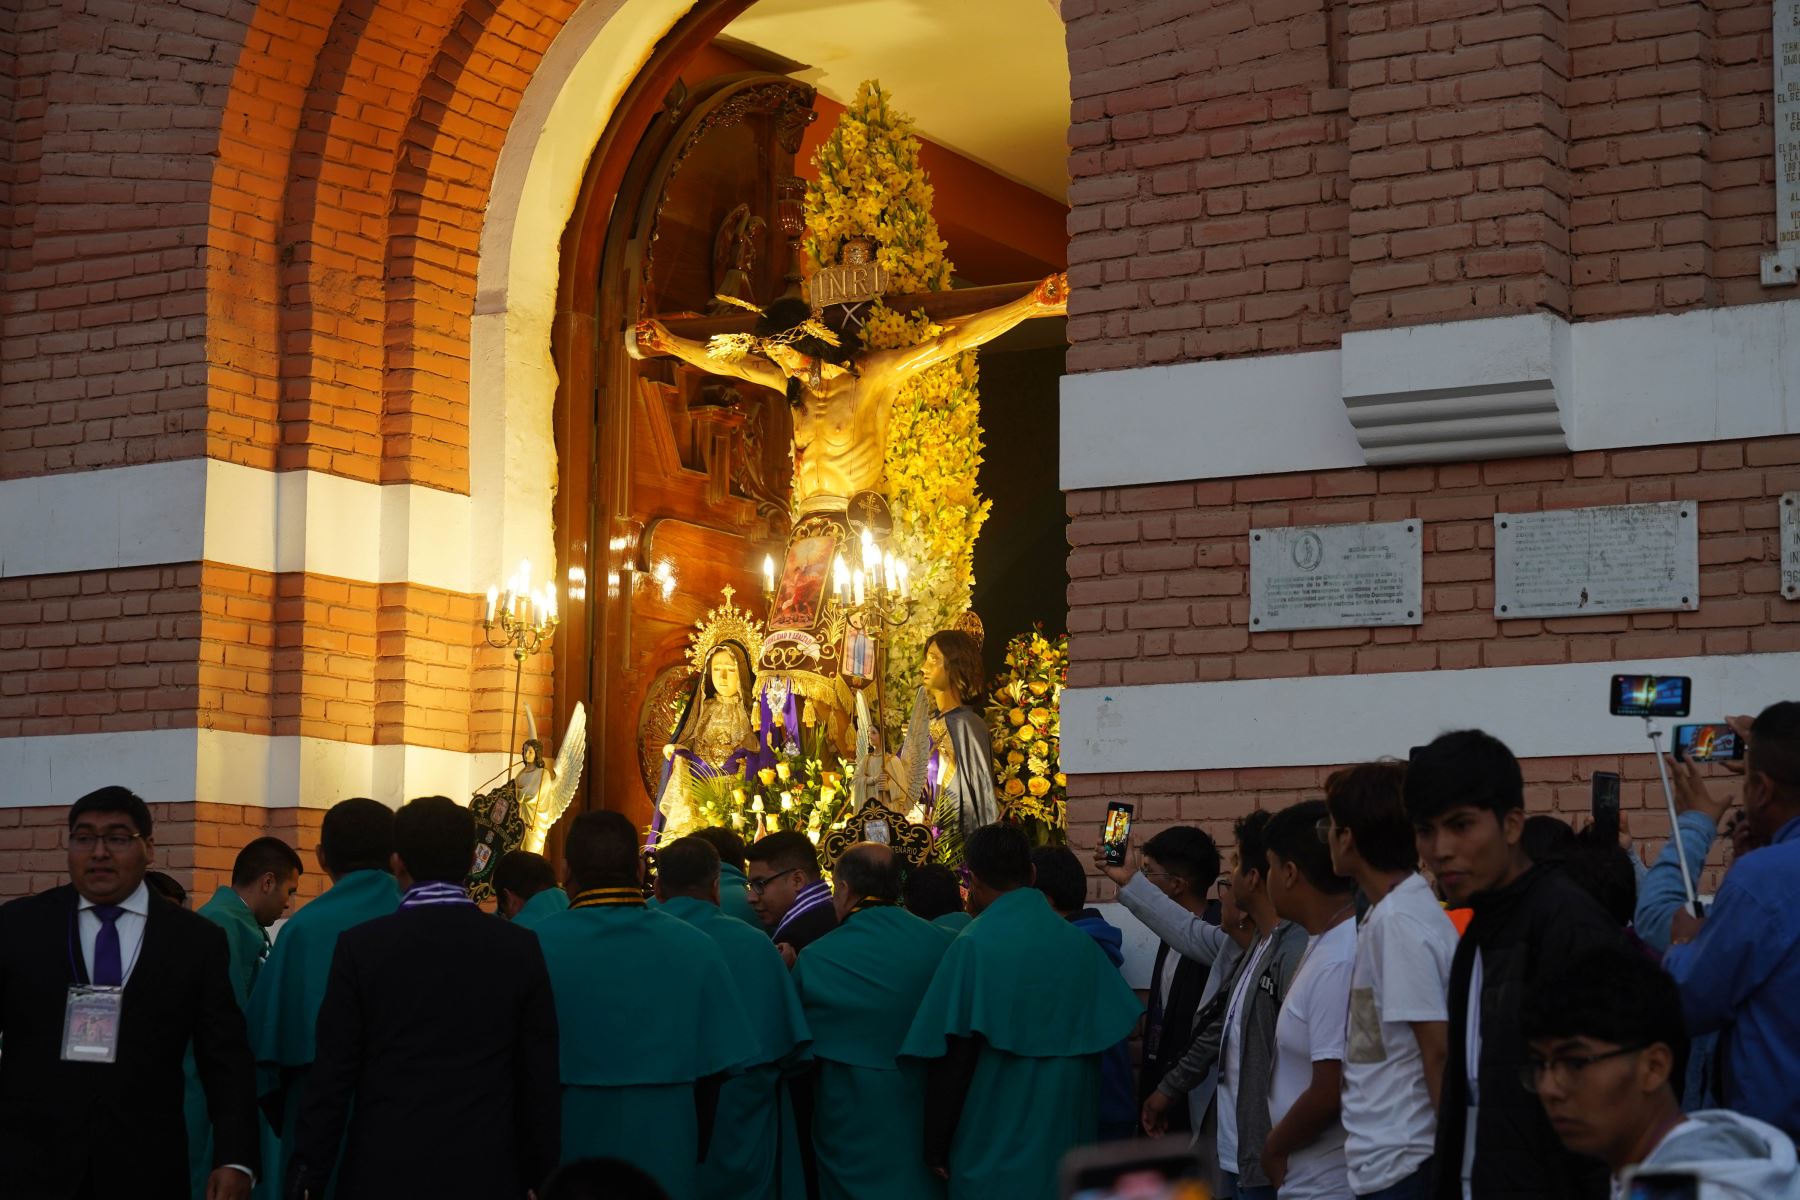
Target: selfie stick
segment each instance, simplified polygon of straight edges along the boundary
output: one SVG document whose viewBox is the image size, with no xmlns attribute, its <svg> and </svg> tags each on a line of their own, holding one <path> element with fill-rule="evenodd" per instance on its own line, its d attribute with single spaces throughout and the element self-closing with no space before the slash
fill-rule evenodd
<svg viewBox="0 0 1800 1200">
<path fill-rule="evenodd" d="M 1654 728 L 1647 714 L 1645 720 L 1647 735 L 1652 744 L 1654 758 L 1658 768 L 1671 822 L 1672 836 L 1676 851 L 1689 909 L 1693 915 L 1700 916 L 1698 903 L 1683 843 L 1671 784 L 1660 745 L 1661 731 Z"/>
</svg>

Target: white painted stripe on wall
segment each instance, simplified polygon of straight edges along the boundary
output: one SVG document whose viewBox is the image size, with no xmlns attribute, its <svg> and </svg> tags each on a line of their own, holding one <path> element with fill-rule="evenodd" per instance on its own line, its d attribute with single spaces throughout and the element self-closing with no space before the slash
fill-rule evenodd
<svg viewBox="0 0 1800 1200">
<path fill-rule="evenodd" d="M 1620 672 L 1691 676 L 1694 721 L 1718 721 L 1728 714 L 1753 713 L 1778 700 L 1800 699 L 1800 652 L 1619 662 L 1075 689 L 1064 691 L 1061 726 L 1064 770 L 1072 774 L 1334 765 L 1407 755 L 1409 749 L 1454 728 L 1480 727 L 1504 741 L 1521 757 L 1630 754 L 1649 750 L 1643 720 L 1610 716 L 1607 700 L 1610 675 Z"/>
<path fill-rule="evenodd" d="M 1354 467 L 1366 463 L 1344 410 L 1344 396 L 1388 395 L 1546 380 L 1552 383 L 1571 447 L 1578 451 L 1800 433 L 1800 299 L 1572 324 L 1545 313 L 1346 333 L 1341 349 L 1079 374 L 1062 379 L 1061 486 L 1065 490 Z"/>
<path fill-rule="evenodd" d="M 266 572 L 304 572 L 364 582 L 410 582 L 465 594 L 478 591 L 503 574 L 500 562 L 478 576 L 472 568 L 471 498 L 417 485 L 377 485 L 312 471 L 276 473 L 216 460 L 194 460 L 0 481 L 0 577 L 121 568 L 202 560 Z"/>
<path fill-rule="evenodd" d="M 394 807 L 415 795 L 442 794 L 464 802 L 506 767 L 505 753 L 468 753 L 405 745 L 368 746 L 307 737 L 279 737 L 200 729 L 166 730 L 0 738 L 0 807 L 61 807 L 93 789 L 114 783 L 129 787 L 149 802 L 214 802 L 265 808 L 326 808 L 351 795 L 371 796 Z"/>
</svg>

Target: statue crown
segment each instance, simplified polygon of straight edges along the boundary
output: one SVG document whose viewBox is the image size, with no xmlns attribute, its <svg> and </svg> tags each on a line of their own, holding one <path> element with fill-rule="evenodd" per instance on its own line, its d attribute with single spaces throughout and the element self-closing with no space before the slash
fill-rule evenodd
<svg viewBox="0 0 1800 1200">
<path fill-rule="evenodd" d="M 734 603 L 735 588 L 726 584 L 721 590 L 725 598 L 724 602 L 710 610 L 704 619 L 695 623 L 695 631 L 689 635 L 690 644 L 687 655 L 691 673 L 697 675 L 704 672 L 714 651 L 727 642 L 737 642 L 743 646 L 752 667 L 759 661 L 763 636 L 763 624 Z"/>
</svg>

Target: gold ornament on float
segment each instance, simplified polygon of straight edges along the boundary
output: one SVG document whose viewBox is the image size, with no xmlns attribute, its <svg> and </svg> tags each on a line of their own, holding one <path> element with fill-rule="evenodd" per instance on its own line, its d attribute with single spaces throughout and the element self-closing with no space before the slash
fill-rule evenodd
<svg viewBox="0 0 1800 1200">
<path fill-rule="evenodd" d="M 690 645 L 686 655 L 689 665 L 689 673 L 697 675 L 705 671 L 714 651 L 725 643 L 734 642 L 743 647 L 752 665 L 759 661 L 763 639 L 763 624 L 734 603 L 735 588 L 727 584 L 721 590 L 726 600 L 709 611 L 704 619 L 695 623 L 695 632 L 689 635 Z"/>
</svg>

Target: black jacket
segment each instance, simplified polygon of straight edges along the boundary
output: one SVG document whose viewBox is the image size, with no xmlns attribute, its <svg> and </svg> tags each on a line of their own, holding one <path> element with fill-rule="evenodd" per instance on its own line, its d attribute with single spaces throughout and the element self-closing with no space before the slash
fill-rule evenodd
<svg viewBox="0 0 1800 1200">
<path fill-rule="evenodd" d="M 1165 942 L 1160 941 L 1154 962 L 1143 1044 L 1143 1066 L 1139 1076 L 1138 1099 L 1140 1107 L 1161 1080 L 1181 1059 L 1192 1039 L 1196 1017 L 1208 972 L 1200 963 L 1179 954 Z M 1177 1103 L 1167 1110 L 1168 1131 L 1174 1133 L 1191 1132 L 1191 1117 L 1187 1103 Z M 1173 969 L 1166 1008 L 1157 984 L 1163 971 Z"/>
<path fill-rule="evenodd" d="M 189 1194 L 183 1060 L 191 1040 L 214 1127 L 214 1164 L 236 1163 L 257 1170 L 260 1164 L 253 1061 L 243 1019 L 232 990 L 224 930 L 202 917 L 152 896 L 140 950 L 123 993 L 117 1061 L 108 1065 L 61 1061 L 67 989 L 86 978 L 76 927 L 78 892 L 68 884 L 0 906 L 0 1036 L 0 1193 L 12 1200 L 63 1200 L 81 1193 L 180 1200 Z"/>
<path fill-rule="evenodd" d="M 1524 999 L 1574 960 L 1596 948 L 1622 944 L 1622 929 L 1557 865 L 1535 866 L 1511 885 L 1472 899 L 1474 914 L 1453 958 L 1448 999 L 1448 1053 L 1436 1138 L 1434 1195 L 1440 1200 L 1459 1200 L 1470 1089 L 1466 1065 L 1469 997 L 1476 951 L 1481 953 L 1479 1088 L 1472 1194 L 1476 1199 L 1550 1197 L 1566 1200 L 1608 1196 L 1608 1170 L 1601 1162 L 1565 1151 L 1536 1096 L 1523 1087 L 1518 1076 L 1527 1054 L 1520 1024 Z"/>
<path fill-rule="evenodd" d="M 405 909 L 340 933 L 317 1023 L 315 1060 L 302 1091 L 287 1195 L 321 1197 L 342 1143 L 343 1153 L 335 1194 L 338 1200 L 425 1196 L 438 1200 L 507 1200 L 539 1187 L 559 1160 L 561 1111 L 557 1021 L 548 972 L 535 934 L 467 905 L 438 904 Z"/>
<path fill-rule="evenodd" d="M 797 952 L 836 928 L 838 924 L 835 910 L 829 902 L 802 914 L 780 931 L 778 938 L 771 930 L 771 937 L 778 944 L 790 944 Z"/>
</svg>

